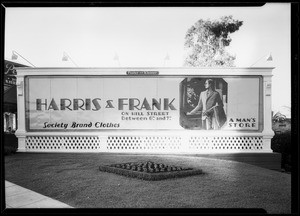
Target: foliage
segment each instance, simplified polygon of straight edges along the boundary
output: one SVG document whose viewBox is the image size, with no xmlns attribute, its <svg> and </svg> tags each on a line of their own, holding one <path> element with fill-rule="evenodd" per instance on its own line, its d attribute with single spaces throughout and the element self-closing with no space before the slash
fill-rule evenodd
<svg viewBox="0 0 300 216">
<path fill-rule="evenodd" d="M 10 134 L 6 133 L 4 135 L 4 154 L 7 155 L 13 154 L 16 153 L 16 152 L 18 148 L 18 141 L 15 135 L 14 134 Z"/>
<path fill-rule="evenodd" d="M 187 103 L 193 108 L 195 108 L 197 104 L 197 100 L 199 96 L 195 91 L 193 87 L 187 86 Z"/>
<path fill-rule="evenodd" d="M 287 117 L 279 112 L 277 112 L 273 117 L 273 121 L 277 122 L 281 122 L 285 120 L 286 118 Z"/>
<path fill-rule="evenodd" d="M 235 20 L 230 16 L 225 16 L 218 20 L 213 21 L 207 20 L 203 20 L 201 19 L 198 21 L 190 28 L 188 30 L 185 37 L 185 43 L 184 45 L 188 52 L 184 65 L 187 66 L 200 67 L 198 66 L 207 67 L 234 66 L 235 56 L 230 55 L 225 49 L 225 47 L 229 46 L 232 39 L 230 38 L 229 34 L 233 33 L 238 30 L 242 26 L 243 22 L 241 21 Z"/>
<path fill-rule="evenodd" d="M 281 134 L 274 134 L 276 135 L 272 138 L 271 145 L 272 150 L 275 152 L 281 153 L 282 155 L 281 167 L 287 171 L 291 171 L 292 164 L 291 161 L 291 133 L 283 133 Z"/>
<path fill-rule="evenodd" d="M 160 163 L 156 163 L 149 161 L 145 162 L 133 162 L 118 164 L 108 165 L 102 165 L 98 167 L 100 171 L 113 173 L 129 177 L 136 178 L 153 181 L 157 180 L 161 180 L 171 178 L 185 177 L 193 175 L 202 174 L 202 170 L 198 169 L 186 168 L 176 166 L 172 166 Z"/>
</svg>

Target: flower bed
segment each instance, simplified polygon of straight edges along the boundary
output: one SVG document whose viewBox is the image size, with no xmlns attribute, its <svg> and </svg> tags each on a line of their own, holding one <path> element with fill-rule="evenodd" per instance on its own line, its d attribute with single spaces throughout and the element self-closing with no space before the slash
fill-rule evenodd
<svg viewBox="0 0 300 216">
<path fill-rule="evenodd" d="M 137 178 L 145 180 L 160 180 L 164 179 L 173 178 L 184 177 L 194 175 L 201 174 L 203 173 L 201 169 L 195 169 L 183 167 L 168 165 L 160 163 L 156 163 L 151 161 L 147 161 L 145 162 L 130 162 L 118 164 L 107 165 L 99 166 L 99 170 L 101 171 L 113 173 L 130 177 Z"/>
</svg>

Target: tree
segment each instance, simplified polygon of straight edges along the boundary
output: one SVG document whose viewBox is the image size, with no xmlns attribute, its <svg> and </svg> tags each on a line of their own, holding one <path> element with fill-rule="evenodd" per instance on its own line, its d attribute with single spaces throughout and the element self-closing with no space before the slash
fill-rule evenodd
<svg viewBox="0 0 300 216">
<path fill-rule="evenodd" d="M 200 67 L 233 67 L 234 65 L 235 56 L 230 55 L 225 49 L 228 45 L 229 46 L 232 39 L 230 38 L 229 34 L 233 33 L 238 30 L 242 26 L 243 22 L 241 21 L 235 20 L 230 16 L 225 16 L 217 20 L 213 21 L 200 19 L 190 28 L 188 30 L 185 37 L 185 43 L 184 45 L 188 52 L 187 57 L 184 64 L 185 66 Z"/>
<path fill-rule="evenodd" d="M 278 112 L 273 116 L 273 120 L 276 122 L 284 122 L 282 121 L 286 120 L 286 116 L 283 114 L 279 112 Z"/>
</svg>

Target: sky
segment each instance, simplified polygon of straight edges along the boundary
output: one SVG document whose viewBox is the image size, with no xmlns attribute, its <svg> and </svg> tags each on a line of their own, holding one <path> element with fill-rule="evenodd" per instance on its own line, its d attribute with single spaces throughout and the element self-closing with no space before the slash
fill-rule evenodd
<svg viewBox="0 0 300 216">
<path fill-rule="evenodd" d="M 273 71 L 272 106 L 273 111 L 291 106 L 291 67 L 290 63 L 291 51 L 290 3 L 269 3 L 261 7 L 139 7 L 71 8 L 54 8 L 6 7 L 5 23 L 5 59 L 20 63 L 30 65 L 20 57 L 16 60 L 12 60 L 12 51 L 15 51 L 37 67 L 92 67 L 182 67 L 185 55 L 184 38 L 188 29 L 200 19 L 207 19 L 214 20 L 224 16 L 232 15 L 234 19 L 241 20 L 243 24 L 238 31 L 230 35 L 232 41 L 227 51 L 236 56 L 235 66 L 240 67 L 276 67 Z M 67 53 L 73 61 L 62 61 L 63 52 Z M 264 61 L 271 52 L 273 61 Z M 164 60 L 168 54 L 170 60 Z"/>
</svg>

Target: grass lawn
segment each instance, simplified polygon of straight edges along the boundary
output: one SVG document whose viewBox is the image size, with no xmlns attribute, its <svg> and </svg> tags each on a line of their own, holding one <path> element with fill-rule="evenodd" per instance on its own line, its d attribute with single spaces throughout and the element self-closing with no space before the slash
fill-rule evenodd
<svg viewBox="0 0 300 216">
<path fill-rule="evenodd" d="M 5 179 L 11 182 L 58 200 L 77 208 L 263 208 L 269 213 L 291 213 L 291 175 L 237 162 L 198 157 L 161 155 L 137 155 L 93 153 L 17 153 L 13 155 L 5 156 Z M 150 160 L 155 162 L 202 169 L 204 174 L 181 178 L 156 181 L 148 181 L 99 171 L 99 165 L 140 161 Z"/>
</svg>

